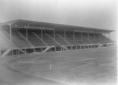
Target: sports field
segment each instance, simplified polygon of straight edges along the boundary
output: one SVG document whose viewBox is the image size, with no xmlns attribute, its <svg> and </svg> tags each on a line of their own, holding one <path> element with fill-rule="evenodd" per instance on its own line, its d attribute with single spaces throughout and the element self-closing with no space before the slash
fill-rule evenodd
<svg viewBox="0 0 118 85">
<path fill-rule="evenodd" d="M 6 62 L 5 60 L 7 57 L 3 59 L 4 58 L 1 58 L 0 63 L 0 85 L 114 85 L 115 81 L 116 69 L 116 49 L 113 45 L 112 47 L 105 47 L 97 48 L 83 49 L 72 51 L 61 52 L 52 53 L 48 53 L 40 55 L 41 56 L 36 55 L 33 57 L 28 56 L 25 58 L 18 58 L 18 60 L 14 60 L 14 62 L 8 64 L 12 67 L 10 67 L 5 64 Z"/>
</svg>

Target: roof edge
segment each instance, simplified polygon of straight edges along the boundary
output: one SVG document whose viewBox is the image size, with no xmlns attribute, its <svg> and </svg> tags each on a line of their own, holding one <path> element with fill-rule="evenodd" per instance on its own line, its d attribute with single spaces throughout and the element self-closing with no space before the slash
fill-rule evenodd
<svg viewBox="0 0 118 85">
<path fill-rule="evenodd" d="M 73 27 L 70 29 L 76 28 L 80 28 L 86 30 L 84 29 L 90 30 L 103 31 L 108 32 L 112 32 L 116 30 L 111 30 L 101 29 L 93 27 L 91 27 L 79 26 L 75 25 L 77 26 L 73 25 L 61 24 L 54 23 L 44 22 L 40 22 L 31 20 L 19 19 L 14 19 L 16 20 L 12 20 L 2 23 L 0 23 L 0 26 L 2 24 L 3 25 L 10 24 L 14 24 L 20 22 L 25 22 L 30 24 L 37 23 L 37 24 L 44 23 L 49 25 L 60 26 L 64 27 L 62 26 L 67 27 Z"/>
</svg>

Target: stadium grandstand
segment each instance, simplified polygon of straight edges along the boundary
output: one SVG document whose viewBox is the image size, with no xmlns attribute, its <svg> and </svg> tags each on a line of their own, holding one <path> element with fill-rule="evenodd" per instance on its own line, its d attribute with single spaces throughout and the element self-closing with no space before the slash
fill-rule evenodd
<svg viewBox="0 0 118 85">
<path fill-rule="evenodd" d="M 53 52 L 68 51 L 84 49 L 95 48 L 102 47 L 106 47 L 112 45 L 113 41 L 111 40 L 106 36 L 104 36 L 108 34 L 113 31 L 111 30 L 107 30 L 90 28 L 86 27 L 76 26 L 66 25 L 49 23 L 32 21 L 24 20 L 15 20 L 4 23 L 2 23 L 0 27 L 0 42 L 1 44 L 0 49 L 1 53 L 0 51 L 1 56 L 13 56 L 31 54 L 36 54 Z"/>
</svg>

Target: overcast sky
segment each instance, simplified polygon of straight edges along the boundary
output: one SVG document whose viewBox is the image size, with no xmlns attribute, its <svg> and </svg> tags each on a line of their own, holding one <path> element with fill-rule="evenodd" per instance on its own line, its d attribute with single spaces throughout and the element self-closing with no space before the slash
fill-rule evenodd
<svg viewBox="0 0 118 85">
<path fill-rule="evenodd" d="M 94 27 L 104 29 L 111 29 L 115 28 L 116 16 L 116 0 L 0 0 L 0 22 L 4 22 L 8 20 L 19 19 L 24 19 L 40 21 L 46 22 L 59 23 L 72 25 L 83 26 Z"/>
</svg>

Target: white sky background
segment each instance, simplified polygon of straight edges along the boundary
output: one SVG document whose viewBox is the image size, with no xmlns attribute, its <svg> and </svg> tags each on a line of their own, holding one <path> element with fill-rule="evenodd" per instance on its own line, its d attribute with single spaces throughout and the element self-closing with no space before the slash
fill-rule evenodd
<svg viewBox="0 0 118 85">
<path fill-rule="evenodd" d="M 74 25 L 81 26 L 94 27 L 104 29 L 112 29 L 116 28 L 116 0 L 0 0 L 0 22 L 4 22 L 9 20 L 18 19 L 24 19 L 40 21 L 47 22 L 58 23 Z"/>
</svg>

